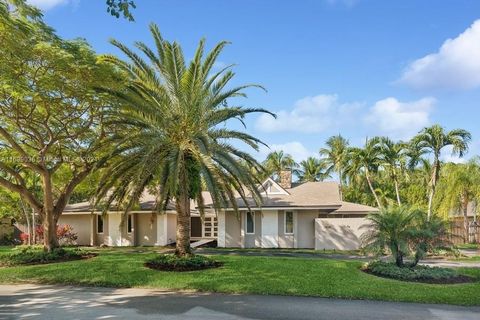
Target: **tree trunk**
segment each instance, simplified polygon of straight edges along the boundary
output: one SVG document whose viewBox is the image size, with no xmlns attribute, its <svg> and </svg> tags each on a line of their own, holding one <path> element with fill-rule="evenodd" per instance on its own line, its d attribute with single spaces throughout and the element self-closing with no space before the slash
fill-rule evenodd
<svg viewBox="0 0 480 320">
<path fill-rule="evenodd" d="M 367 182 L 372 193 L 377 203 L 379 209 L 380 208 L 381 210 L 382 206 L 381 203 L 373 187 L 368 171 L 365 172 Z"/>
<path fill-rule="evenodd" d="M 401 206 L 401 202 L 399 190 L 399 185 L 396 177 L 395 176 L 394 181 L 396 194 L 397 200 L 398 205 Z"/>
<path fill-rule="evenodd" d="M 343 201 L 343 175 L 341 170 L 338 171 L 339 179 L 339 186 L 340 200 Z"/>
<path fill-rule="evenodd" d="M 42 177 L 43 181 L 44 193 L 43 221 L 44 233 L 44 250 L 50 252 L 54 249 L 58 247 L 59 245 L 56 233 L 56 220 L 54 216 L 54 206 L 52 183 L 51 178 L 49 173 L 45 173 Z"/>
<path fill-rule="evenodd" d="M 177 216 L 176 239 L 176 247 L 175 254 L 180 257 L 187 256 L 191 254 L 190 240 L 191 226 L 190 207 L 190 202 L 188 190 L 188 179 L 186 170 L 182 170 L 180 180 L 179 192 L 176 201 Z"/>
<path fill-rule="evenodd" d="M 439 173 L 439 168 L 440 164 L 437 154 L 434 161 L 432 175 L 430 185 L 430 189 L 428 205 L 428 212 L 427 219 L 430 220 L 432 213 L 433 200 L 434 198 L 436 186 L 437 181 Z"/>
<path fill-rule="evenodd" d="M 469 238 L 469 230 L 468 211 L 468 201 L 465 205 L 465 201 L 462 205 L 463 209 L 464 225 L 464 232 L 465 234 L 464 243 L 468 243 L 470 239 Z"/>
</svg>

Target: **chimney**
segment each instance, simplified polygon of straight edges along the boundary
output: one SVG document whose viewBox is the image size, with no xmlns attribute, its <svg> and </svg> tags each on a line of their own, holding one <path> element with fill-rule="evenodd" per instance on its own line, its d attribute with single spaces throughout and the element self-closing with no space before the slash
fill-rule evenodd
<svg viewBox="0 0 480 320">
<path fill-rule="evenodd" d="M 282 188 L 286 189 L 290 189 L 291 188 L 292 180 L 292 171 L 290 170 L 285 170 L 281 171 L 279 176 L 280 179 L 279 184 Z"/>
</svg>

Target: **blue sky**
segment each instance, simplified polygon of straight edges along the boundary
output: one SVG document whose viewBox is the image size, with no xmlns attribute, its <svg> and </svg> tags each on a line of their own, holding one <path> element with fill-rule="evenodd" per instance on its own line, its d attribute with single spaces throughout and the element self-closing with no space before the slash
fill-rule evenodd
<svg viewBox="0 0 480 320">
<path fill-rule="evenodd" d="M 387 135 L 395 139 L 408 139 L 420 129 L 434 123 L 439 123 L 448 129 L 463 128 L 472 132 L 473 139 L 469 156 L 480 153 L 480 19 L 480 1 L 471 0 L 413 1 L 352 0 L 278 1 L 271 0 L 223 1 L 136 0 L 135 23 L 109 17 L 103 0 L 29 0 L 45 9 L 45 19 L 60 35 L 67 38 L 83 37 L 100 53 L 118 53 L 107 41 L 113 37 L 128 45 L 138 40 L 150 43 L 148 24 L 155 21 L 166 39 L 180 41 L 187 57 L 191 56 L 200 38 L 205 36 L 210 47 L 222 39 L 233 42 L 219 59 L 218 67 L 224 64 L 237 63 L 235 84 L 254 82 L 263 85 L 268 91 L 251 90 L 244 105 L 264 107 L 280 115 L 277 120 L 261 116 L 253 116 L 248 119 L 248 132 L 260 137 L 274 149 L 283 149 L 299 160 L 311 155 L 315 155 L 328 137 L 340 133 L 346 137 L 355 145 L 360 145 L 366 136 Z M 263 150 L 258 156 L 262 158 L 269 150 Z"/>
</svg>

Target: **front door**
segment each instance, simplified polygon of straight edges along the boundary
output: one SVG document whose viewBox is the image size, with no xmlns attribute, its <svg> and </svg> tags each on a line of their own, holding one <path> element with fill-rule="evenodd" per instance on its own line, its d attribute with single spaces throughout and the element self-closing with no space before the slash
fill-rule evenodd
<svg viewBox="0 0 480 320">
<path fill-rule="evenodd" d="M 200 238 L 202 237 L 202 225 L 201 218 L 199 217 L 191 217 L 191 237 Z"/>
</svg>

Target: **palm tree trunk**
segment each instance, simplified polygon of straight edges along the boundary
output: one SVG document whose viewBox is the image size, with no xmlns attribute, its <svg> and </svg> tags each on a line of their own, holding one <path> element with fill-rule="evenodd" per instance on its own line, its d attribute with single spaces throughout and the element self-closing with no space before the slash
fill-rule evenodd
<svg viewBox="0 0 480 320">
<path fill-rule="evenodd" d="M 378 206 L 378 208 L 382 208 L 381 202 L 380 201 L 373 187 L 368 171 L 366 171 L 365 174 L 367 182 L 372 193 L 375 199 Z"/>
<path fill-rule="evenodd" d="M 343 174 L 341 170 L 338 171 L 339 179 L 339 186 L 340 200 L 343 201 Z"/>
<path fill-rule="evenodd" d="M 401 202 L 399 190 L 399 185 L 397 179 L 398 178 L 394 178 L 395 189 L 396 193 L 397 201 L 398 205 L 401 206 Z"/>
<path fill-rule="evenodd" d="M 468 243 L 470 239 L 469 238 L 469 230 L 468 211 L 468 200 L 463 200 L 462 202 L 464 222 L 464 235 L 465 233 L 464 243 Z"/>
<path fill-rule="evenodd" d="M 429 200 L 428 203 L 428 211 L 427 218 L 429 221 L 432 214 L 433 201 L 435 194 L 436 185 L 438 177 L 440 164 L 439 160 L 437 156 L 435 156 L 430 186 Z"/>
<path fill-rule="evenodd" d="M 187 174 L 186 170 L 182 170 L 179 185 L 180 183 L 178 196 L 176 200 L 177 216 L 176 239 L 176 247 L 175 254 L 178 256 L 187 256 L 191 254 L 190 240 L 191 230 L 190 203 L 189 195 L 188 190 L 188 181 Z"/>
</svg>

